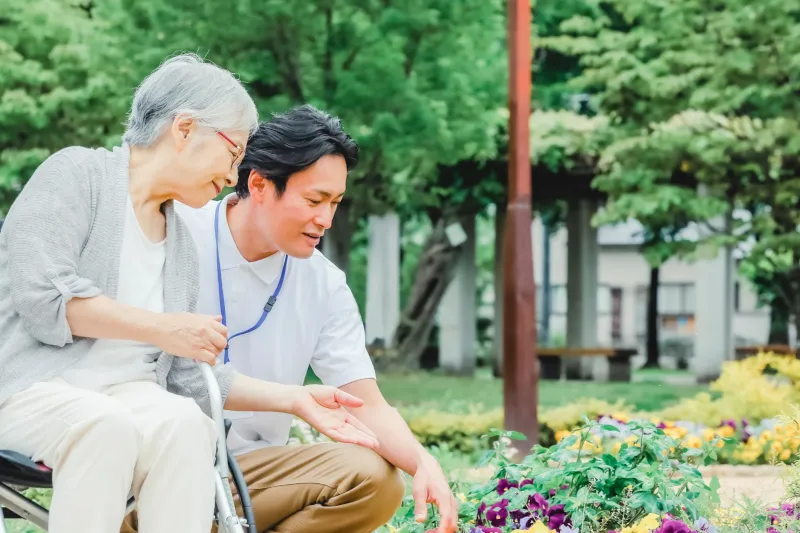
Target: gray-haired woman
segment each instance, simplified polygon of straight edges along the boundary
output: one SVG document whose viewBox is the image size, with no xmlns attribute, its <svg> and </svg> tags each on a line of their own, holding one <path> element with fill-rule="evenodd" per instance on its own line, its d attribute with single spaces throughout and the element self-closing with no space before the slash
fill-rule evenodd
<svg viewBox="0 0 800 533">
<path fill-rule="evenodd" d="M 165 62 L 137 88 L 122 145 L 114 150 L 69 147 L 49 157 L 37 170 L 10 209 L 0 236 L 0 449 L 13 449 L 53 468 L 54 492 L 50 517 L 50 532 L 106 533 L 119 530 L 129 493 L 138 499 L 139 532 L 149 533 L 181 531 L 203 533 L 210 532 L 214 493 L 212 467 L 216 438 L 214 426 L 194 399 L 166 392 L 173 379 L 187 395 L 203 399 L 201 374 L 183 358 L 213 362 L 226 342 L 226 331 L 219 318 L 193 314 L 197 296 L 197 255 L 190 235 L 173 210 L 173 200 L 199 208 L 236 180 L 236 170 L 258 119 L 255 104 L 232 74 L 193 55 L 180 55 Z M 223 393 L 232 379 L 231 369 L 220 365 L 214 368 Z"/>
</svg>

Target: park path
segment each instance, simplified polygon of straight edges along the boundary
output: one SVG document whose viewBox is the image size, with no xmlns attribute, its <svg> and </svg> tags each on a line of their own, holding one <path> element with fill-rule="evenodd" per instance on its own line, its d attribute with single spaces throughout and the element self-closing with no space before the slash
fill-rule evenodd
<svg viewBox="0 0 800 533">
<path fill-rule="evenodd" d="M 784 480 L 788 466 L 740 466 L 718 465 L 702 469 L 705 481 L 709 483 L 714 475 L 720 480 L 720 494 L 722 507 L 729 507 L 741 502 L 742 498 L 749 498 L 765 505 L 774 505 L 782 502 L 785 495 L 785 484 Z"/>
</svg>

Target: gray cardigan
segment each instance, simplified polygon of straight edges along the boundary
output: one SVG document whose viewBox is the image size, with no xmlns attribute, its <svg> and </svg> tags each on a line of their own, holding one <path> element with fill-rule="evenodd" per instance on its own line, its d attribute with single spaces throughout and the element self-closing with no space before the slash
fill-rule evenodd
<svg viewBox="0 0 800 533">
<path fill-rule="evenodd" d="M 70 147 L 53 154 L 40 166 L 22 190 L 7 214 L 0 236 L 0 403 L 36 382 L 54 378 L 81 360 L 94 342 L 92 338 L 73 337 L 66 316 L 66 304 L 73 297 L 90 297 L 100 294 L 115 298 L 118 285 L 119 263 L 129 180 L 129 147 L 125 145 L 112 150 Z M 167 226 L 164 301 L 165 312 L 195 312 L 199 289 L 199 268 L 197 254 L 189 230 L 175 212 L 171 201 L 164 204 Z M 156 364 L 157 382 L 172 392 L 193 398 L 210 415 L 209 400 L 200 371 L 193 361 L 162 352 Z M 214 369 L 224 400 L 228 394 L 235 370 L 229 365 L 216 365 Z"/>
</svg>

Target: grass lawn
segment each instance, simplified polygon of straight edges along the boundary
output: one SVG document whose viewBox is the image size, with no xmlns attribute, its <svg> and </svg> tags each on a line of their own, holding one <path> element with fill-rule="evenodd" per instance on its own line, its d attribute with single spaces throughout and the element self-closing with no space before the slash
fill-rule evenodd
<svg viewBox="0 0 800 533">
<path fill-rule="evenodd" d="M 424 372 L 408 375 L 379 375 L 378 382 L 383 393 L 389 402 L 396 407 L 419 407 L 451 411 L 466 409 L 471 405 L 481 404 L 487 408 L 503 407 L 503 389 L 502 380 L 493 378 L 489 369 L 479 369 L 474 378 L 465 378 L 446 376 L 437 372 Z M 666 383 L 659 378 L 673 373 L 656 374 L 651 372 L 646 378 L 630 383 L 599 383 L 579 381 L 558 382 L 554 381 L 540 381 L 539 386 L 539 401 L 541 406 L 558 406 L 570 403 L 580 398 L 596 398 L 612 402 L 621 399 L 639 409 L 646 410 L 656 410 L 682 399 L 709 390 L 705 385 L 674 385 Z M 314 375 L 310 375 L 307 382 L 319 382 Z"/>
</svg>

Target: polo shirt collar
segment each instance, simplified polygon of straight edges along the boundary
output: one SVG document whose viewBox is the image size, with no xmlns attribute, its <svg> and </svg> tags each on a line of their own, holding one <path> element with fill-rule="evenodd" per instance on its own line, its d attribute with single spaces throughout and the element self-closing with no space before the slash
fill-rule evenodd
<svg viewBox="0 0 800 533">
<path fill-rule="evenodd" d="M 282 267 L 285 254 L 281 251 L 266 258 L 253 262 L 249 262 L 243 257 L 234 240 L 227 219 L 227 206 L 230 201 L 236 201 L 236 194 L 232 193 L 221 200 L 219 223 L 219 243 L 220 265 L 222 270 L 235 268 L 247 265 L 266 285 L 272 283 L 279 275 Z"/>
</svg>

